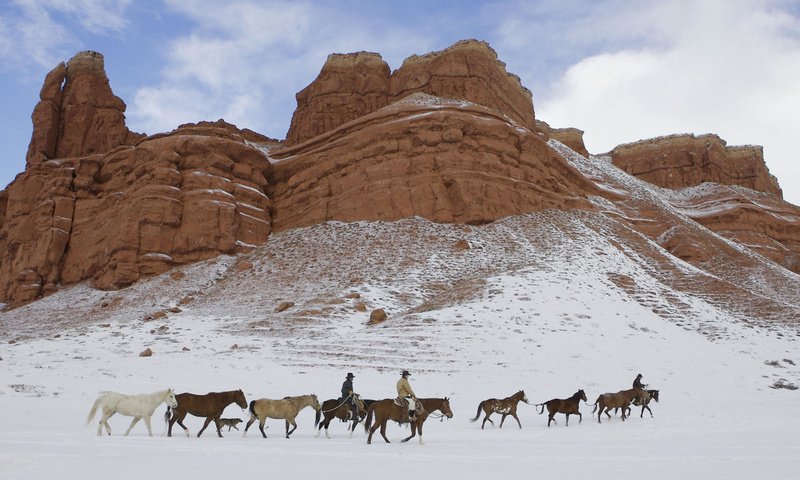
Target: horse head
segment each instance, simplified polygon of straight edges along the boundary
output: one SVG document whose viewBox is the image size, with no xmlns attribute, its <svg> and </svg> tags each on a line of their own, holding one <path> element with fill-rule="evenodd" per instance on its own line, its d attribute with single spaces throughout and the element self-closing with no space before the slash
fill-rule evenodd
<svg viewBox="0 0 800 480">
<path fill-rule="evenodd" d="M 242 390 L 240 389 L 235 392 L 236 396 L 235 401 L 238 406 L 243 409 L 246 409 L 248 405 L 244 394 Z"/>
<path fill-rule="evenodd" d="M 178 403 L 173 390 L 172 388 L 168 389 L 168 390 L 165 402 L 166 403 L 173 409 L 177 407 Z"/>
<path fill-rule="evenodd" d="M 517 394 L 517 396 L 519 396 L 521 401 L 525 402 L 523 403 L 528 403 L 528 398 L 524 391 L 525 390 L 520 390 Z"/>
<path fill-rule="evenodd" d="M 653 399 L 657 402 L 659 402 L 659 390 L 649 390 L 648 392 Z"/>
<path fill-rule="evenodd" d="M 580 389 L 576 394 L 575 396 L 579 399 L 582 399 L 583 401 L 588 403 L 588 400 L 585 393 L 583 389 Z"/>
<path fill-rule="evenodd" d="M 442 403 L 439 409 L 445 416 L 449 419 L 453 417 L 453 413 L 450 407 L 449 401 L 449 397 L 445 397 L 442 401 Z"/>
</svg>

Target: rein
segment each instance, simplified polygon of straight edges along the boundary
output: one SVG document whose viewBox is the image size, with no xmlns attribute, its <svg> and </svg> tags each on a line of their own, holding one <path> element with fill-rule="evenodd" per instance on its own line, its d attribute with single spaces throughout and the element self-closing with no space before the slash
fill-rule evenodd
<svg viewBox="0 0 800 480">
<path fill-rule="evenodd" d="M 348 397 L 344 398 L 344 399 L 340 404 L 333 408 L 328 410 L 319 410 L 323 413 L 326 413 L 337 410 L 339 408 L 347 403 L 348 399 L 350 399 L 352 395 L 348 395 Z"/>
</svg>

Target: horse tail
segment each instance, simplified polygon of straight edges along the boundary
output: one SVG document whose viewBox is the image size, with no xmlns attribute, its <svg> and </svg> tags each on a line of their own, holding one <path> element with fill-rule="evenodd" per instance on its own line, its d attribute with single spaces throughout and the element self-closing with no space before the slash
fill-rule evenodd
<svg viewBox="0 0 800 480">
<path fill-rule="evenodd" d="M 469 419 L 470 422 L 473 423 L 477 421 L 480 416 L 481 409 L 482 409 L 485 403 L 485 401 L 482 401 L 478 406 L 477 410 L 476 417 L 472 419 Z"/>
<path fill-rule="evenodd" d="M 88 415 L 87 420 L 87 425 L 91 422 L 95 415 L 100 403 L 103 397 L 102 395 L 97 398 L 92 407 Z"/>
<path fill-rule="evenodd" d="M 252 416 L 258 417 L 255 411 L 255 400 L 252 400 L 249 405 L 249 410 Z"/>
<path fill-rule="evenodd" d="M 537 413 L 542 414 L 543 414 L 546 403 L 547 402 L 540 404 L 535 404 L 535 407 L 537 407 L 541 406 L 541 410 Z"/>
<path fill-rule="evenodd" d="M 171 408 L 168 404 L 164 415 L 164 420 L 165 424 L 168 424 L 170 419 L 171 409 Z"/>
<path fill-rule="evenodd" d="M 594 408 L 592 411 L 592 413 L 593 415 L 596 411 L 598 407 L 598 403 L 596 402 L 597 403 L 593 404 Z M 587 405 L 589 405 L 588 402 Z"/>
<path fill-rule="evenodd" d="M 364 424 L 365 428 L 365 432 L 369 432 L 371 425 L 372 427 L 373 416 L 375 408 L 375 406 L 379 403 L 377 402 L 376 402 L 372 404 L 367 408 L 367 415 Z"/>
<path fill-rule="evenodd" d="M 317 427 L 320 421 L 321 415 L 321 409 L 322 411 L 321 407 L 320 409 L 316 411 L 315 417 L 314 426 Z"/>
</svg>

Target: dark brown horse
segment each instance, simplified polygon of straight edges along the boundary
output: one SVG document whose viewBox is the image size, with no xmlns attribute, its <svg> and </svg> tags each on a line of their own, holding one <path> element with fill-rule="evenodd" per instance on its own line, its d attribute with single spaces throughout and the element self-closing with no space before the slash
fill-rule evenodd
<svg viewBox="0 0 800 480">
<path fill-rule="evenodd" d="M 360 420 L 366 417 L 366 411 L 367 407 L 376 401 L 361 399 L 359 395 L 354 393 L 358 418 L 352 418 L 352 407 L 344 398 L 330 399 L 323 402 L 320 411 L 323 416 L 323 420 L 319 422 L 317 436 L 319 436 L 323 428 L 325 429 L 326 437 L 330 438 L 328 430 L 330 422 L 336 417 L 343 422 L 352 422 L 348 427 L 351 437 L 357 425 Z"/>
<path fill-rule="evenodd" d="M 640 418 L 643 418 L 643 413 L 646 408 L 653 419 L 653 413 L 649 406 L 650 401 L 654 400 L 659 403 L 659 390 L 653 389 L 649 389 L 644 391 L 643 395 L 634 397 L 632 401 L 632 405 L 637 406 L 641 406 Z M 626 415 L 629 417 L 631 413 L 631 406 L 628 406 Z M 614 407 L 614 414 L 616 415 L 620 407 Z"/>
<path fill-rule="evenodd" d="M 371 444 L 372 435 L 380 427 L 380 432 L 386 443 L 391 443 L 385 434 L 387 422 L 390 420 L 400 423 L 404 421 L 404 408 L 395 404 L 394 399 L 389 398 L 378 401 L 369 406 L 365 423 L 365 431 L 369 432 L 368 439 L 368 444 Z M 420 444 L 424 443 L 422 437 L 422 427 L 426 419 L 434 412 L 439 411 L 442 417 L 452 418 L 453 414 L 450 408 L 449 402 L 449 398 L 421 398 L 416 400 L 423 405 L 424 412 L 416 416 L 415 420 L 410 422 L 411 428 L 411 435 L 401 441 L 406 442 L 415 436 L 418 431 Z M 375 421 L 373 426 L 373 416 Z"/>
<path fill-rule="evenodd" d="M 621 417 L 624 422 L 627 411 L 633 399 L 644 394 L 644 390 L 636 388 L 631 389 L 624 390 L 613 393 L 605 393 L 598 396 L 597 400 L 594 404 L 595 408 L 592 412 L 598 411 L 598 423 L 601 423 L 601 417 L 604 412 L 611 419 L 609 411 L 614 408 L 620 408 L 622 413 Z"/>
<path fill-rule="evenodd" d="M 483 429 L 487 420 L 494 426 L 493 421 L 489 418 L 492 413 L 498 413 L 502 415 L 500 426 L 501 429 L 506 416 L 510 415 L 517 420 L 520 429 L 522 427 L 516 413 L 519 400 L 528 403 L 528 399 L 523 389 L 511 396 L 501 399 L 490 398 L 481 402 L 478 406 L 476 417 L 469 421 L 475 423 L 480 416 L 482 409 L 485 415 L 481 428 Z"/>
<path fill-rule="evenodd" d="M 545 406 L 547 407 L 549 413 L 548 422 L 548 428 L 551 422 L 556 422 L 554 417 L 556 413 L 562 413 L 566 414 L 566 426 L 568 426 L 569 414 L 575 414 L 579 416 L 579 424 L 582 420 L 582 415 L 579 411 L 579 404 L 581 400 L 587 403 L 587 398 L 584 391 L 581 389 L 567 399 L 553 399 L 547 402 L 535 405 L 537 406 L 543 406 L 539 414 L 543 413 Z"/>
<path fill-rule="evenodd" d="M 171 436 L 172 427 L 176 421 L 184 430 L 189 437 L 189 430 L 182 422 L 188 413 L 198 417 L 206 417 L 205 423 L 197 435 L 199 438 L 213 419 L 217 430 L 218 436 L 222 438 L 220 418 L 226 407 L 234 402 L 243 409 L 247 408 L 247 403 L 242 390 L 222 392 L 211 392 L 204 395 L 200 395 L 189 393 L 183 393 L 176 395 L 177 405 L 173 410 L 170 419 L 170 406 L 165 414 L 165 419 L 168 423 L 168 436 Z"/>
</svg>

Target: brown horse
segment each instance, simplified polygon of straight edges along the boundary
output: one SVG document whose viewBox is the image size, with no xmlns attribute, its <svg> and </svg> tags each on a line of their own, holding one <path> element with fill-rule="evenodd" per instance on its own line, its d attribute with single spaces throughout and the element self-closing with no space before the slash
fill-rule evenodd
<svg viewBox="0 0 800 480">
<path fill-rule="evenodd" d="M 520 429 L 522 427 L 516 413 L 519 400 L 528 403 L 528 399 L 523 389 L 513 395 L 500 400 L 492 398 L 482 401 L 478 406 L 476 417 L 469 421 L 475 423 L 480 416 L 481 410 L 485 413 L 481 428 L 482 430 L 487 420 L 494 426 L 493 421 L 489 418 L 492 413 L 500 413 L 502 416 L 500 426 L 501 429 L 506 416 L 510 415 L 517 420 Z"/>
<path fill-rule="evenodd" d="M 582 415 L 579 411 L 579 407 L 580 399 L 587 403 L 587 398 L 584 391 L 581 389 L 567 399 L 553 399 L 544 403 L 534 405 L 537 406 L 543 406 L 539 414 L 543 413 L 545 406 L 547 407 L 549 413 L 548 422 L 548 428 L 551 422 L 556 422 L 554 417 L 556 413 L 562 413 L 566 414 L 566 426 L 568 426 L 569 414 L 575 414 L 579 416 L 579 424 L 582 420 Z"/>
<path fill-rule="evenodd" d="M 623 421 L 626 419 L 626 412 L 629 406 L 635 397 L 643 396 L 644 392 L 642 389 L 632 388 L 633 389 L 624 390 L 614 393 L 605 393 L 598 396 L 597 400 L 594 404 L 595 408 L 592 412 L 598 411 L 598 423 L 601 423 L 601 417 L 604 412 L 610 419 L 611 417 L 609 410 L 619 407 L 622 412 L 621 417 Z"/>
<path fill-rule="evenodd" d="M 236 391 L 216 392 L 211 392 L 204 395 L 200 395 L 189 393 L 183 393 L 176 395 L 177 404 L 170 419 L 170 406 L 165 414 L 165 420 L 168 424 L 168 436 L 171 436 L 172 427 L 176 421 L 184 430 L 189 437 L 189 430 L 182 422 L 188 413 L 200 417 L 206 417 L 205 423 L 197 435 L 199 438 L 213 419 L 217 430 L 218 436 L 222 438 L 220 418 L 226 407 L 234 402 L 243 409 L 247 407 L 247 402 L 241 389 Z"/>
<path fill-rule="evenodd" d="M 404 421 L 405 408 L 395 404 L 394 399 L 389 398 L 374 402 L 367 410 L 367 415 L 365 423 L 365 431 L 369 432 L 368 439 L 368 444 L 371 444 L 372 435 L 380 427 L 380 432 L 386 443 L 391 443 L 385 435 L 387 422 L 391 420 L 401 423 Z M 415 436 L 418 431 L 420 444 L 424 443 L 422 437 L 422 426 L 429 415 L 436 411 L 440 411 L 442 417 L 452 418 L 453 414 L 449 404 L 449 397 L 443 398 L 425 398 L 417 399 L 422 405 L 424 411 L 416 416 L 415 420 L 410 422 L 411 428 L 411 435 L 401 440 L 402 442 L 406 442 Z M 373 427 L 373 415 L 375 422 Z"/>
<path fill-rule="evenodd" d="M 640 418 L 643 418 L 643 413 L 646 408 L 653 419 L 653 413 L 649 406 L 650 401 L 654 400 L 659 403 L 659 390 L 651 389 L 643 390 L 645 394 L 633 398 L 632 405 L 637 406 L 641 406 Z M 631 413 L 632 407 L 628 406 L 626 415 L 629 417 Z M 616 415 L 620 407 L 614 407 L 614 414 Z"/>
<path fill-rule="evenodd" d="M 366 408 L 375 400 L 362 400 L 358 394 L 354 394 L 358 417 L 352 419 L 352 407 L 344 398 L 332 399 L 327 400 L 322 403 L 320 411 L 324 418 L 319 422 L 317 436 L 319 436 L 323 428 L 325 429 L 326 437 L 330 438 L 328 431 L 329 425 L 333 418 L 337 418 L 344 422 L 350 421 L 353 423 L 347 427 L 351 437 L 359 421 L 366 417 Z"/>
<path fill-rule="evenodd" d="M 263 428 L 267 418 L 280 419 L 285 419 L 286 438 L 290 438 L 291 433 L 295 431 L 297 427 L 295 420 L 296 417 L 303 408 L 310 406 L 316 411 L 315 422 L 315 428 L 319 422 L 321 406 L 315 394 L 301 396 L 289 397 L 279 400 L 273 400 L 264 398 L 256 400 L 250 402 L 249 408 L 251 415 L 243 433 L 243 438 L 252 424 L 258 419 L 259 421 L 259 428 L 262 434 L 263 438 L 268 438 Z M 293 428 L 289 430 L 290 423 Z"/>
</svg>

